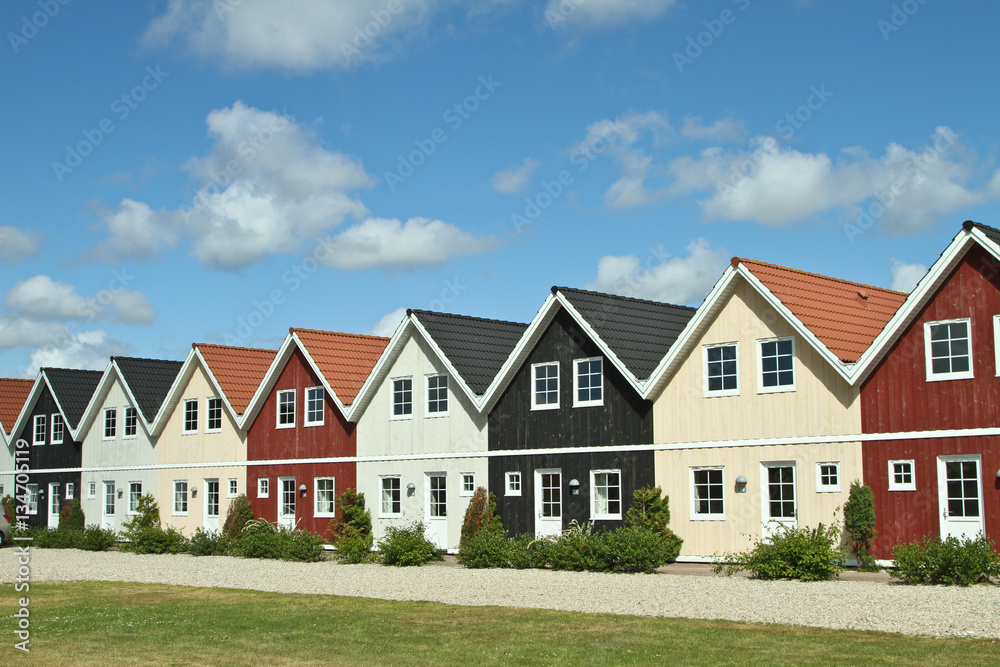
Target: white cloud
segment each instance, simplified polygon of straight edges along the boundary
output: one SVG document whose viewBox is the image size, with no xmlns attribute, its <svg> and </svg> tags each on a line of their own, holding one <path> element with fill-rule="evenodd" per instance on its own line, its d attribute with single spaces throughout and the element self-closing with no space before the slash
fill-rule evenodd
<svg viewBox="0 0 1000 667">
<path fill-rule="evenodd" d="M 659 246 L 652 248 L 644 264 L 636 255 L 602 257 L 598 263 L 598 273 L 596 279 L 587 285 L 586 289 L 676 304 L 692 303 L 702 300 L 720 276 L 728 263 L 728 259 L 724 251 L 712 248 L 706 239 L 697 239 L 687 245 L 687 257 L 672 257 Z"/>
<path fill-rule="evenodd" d="M 333 2 L 329 0 L 285 0 L 279 3 L 268 0 L 170 0 L 167 10 L 152 22 L 146 32 L 146 43 L 154 45 L 165 45 L 175 38 L 185 42 L 190 49 L 204 58 L 219 60 L 232 67 L 270 67 L 299 72 L 307 72 L 328 68 L 350 68 L 365 62 L 381 61 L 396 53 L 407 40 L 427 32 L 429 14 L 439 6 L 449 4 L 444 0 L 407 0 L 397 3 L 388 3 L 384 0 L 353 0 L 349 2 Z M 400 11 L 389 11 L 390 5 Z"/>
<path fill-rule="evenodd" d="M 369 335 L 391 337 L 394 333 L 401 322 L 406 315 L 407 309 L 401 307 L 385 315 L 375 324 L 371 330 L 367 332 Z"/>
<path fill-rule="evenodd" d="M 90 320 L 115 316 L 115 322 L 129 324 L 145 324 L 156 320 L 155 312 L 146 297 L 137 291 L 123 289 L 113 290 L 103 290 L 91 297 L 85 297 L 79 294 L 74 287 L 60 281 L 54 281 L 44 273 L 18 282 L 4 296 L 5 305 L 23 318 L 46 319 Z"/>
<path fill-rule="evenodd" d="M 23 259 L 37 255 L 40 250 L 40 243 L 34 235 L 11 226 L 3 225 L 0 229 L 0 263 L 13 263 Z"/>
<path fill-rule="evenodd" d="M 65 339 L 58 344 L 46 346 L 32 352 L 26 374 L 32 376 L 42 367 L 53 367 L 90 370 L 104 370 L 109 362 L 110 355 L 126 355 L 129 351 L 126 345 L 111 338 L 102 330 L 81 332 Z"/>
<path fill-rule="evenodd" d="M 69 338 L 69 328 L 63 324 L 50 321 L 39 321 L 22 317 L 0 316 L 0 349 L 25 348 L 32 347 Z"/>
<path fill-rule="evenodd" d="M 147 204 L 129 199 L 124 199 L 118 207 L 102 219 L 101 226 L 106 227 L 109 233 L 109 239 L 84 255 L 106 262 L 116 262 L 126 259 L 142 261 L 159 254 L 164 250 L 176 246 L 179 230 L 179 221 L 172 213 L 162 210 L 154 211 Z"/>
<path fill-rule="evenodd" d="M 709 125 L 704 125 L 701 118 L 688 117 L 684 119 L 680 133 L 682 137 L 692 140 L 715 142 L 725 142 L 738 141 L 744 138 L 747 133 L 743 122 L 733 119 L 720 119 Z"/>
<path fill-rule="evenodd" d="M 545 12 L 545 23 L 553 27 L 571 25 L 589 28 L 602 28 L 618 26 L 631 21 L 638 21 L 655 19 L 663 14 L 671 7 L 676 4 L 676 0 L 549 0 Z"/>
<path fill-rule="evenodd" d="M 370 218 L 323 242 L 320 260 L 327 265 L 347 270 L 356 270 L 383 267 L 411 268 L 422 264 L 441 263 L 453 256 L 476 254 L 494 248 L 498 243 L 494 237 L 478 238 L 454 226 L 438 220 L 416 217 L 404 223 L 397 219 Z"/>
<path fill-rule="evenodd" d="M 540 162 L 526 157 L 520 166 L 506 171 L 497 172 L 492 179 L 492 186 L 495 191 L 506 194 L 516 194 L 522 191 L 540 165 Z"/>
<path fill-rule="evenodd" d="M 927 271 L 927 267 L 921 263 L 908 264 L 893 258 L 891 267 L 892 281 L 891 289 L 909 293 L 923 277 Z"/>
</svg>

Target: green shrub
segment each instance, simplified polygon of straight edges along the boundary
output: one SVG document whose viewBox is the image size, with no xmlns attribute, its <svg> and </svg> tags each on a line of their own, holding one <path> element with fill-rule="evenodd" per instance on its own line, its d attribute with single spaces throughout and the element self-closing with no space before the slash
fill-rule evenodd
<svg viewBox="0 0 1000 667">
<path fill-rule="evenodd" d="M 714 568 L 715 572 L 730 575 L 736 572 L 749 571 L 760 579 L 800 579 L 804 581 L 828 580 L 844 570 L 845 555 L 838 549 L 841 529 L 836 524 L 825 527 L 821 524 L 816 528 L 789 528 L 783 525 L 772 536 L 769 544 L 760 539 L 748 552 L 726 555 Z"/>
<path fill-rule="evenodd" d="M 328 531 L 332 544 L 337 545 L 340 538 L 345 535 L 351 538 L 355 538 L 372 534 L 371 513 L 366 509 L 364 494 L 358 492 L 354 489 L 348 489 L 336 498 L 337 516 L 330 521 Z"/>
<path fill-rule="evenodd" d="M 624 524 L 626 528 L 645 528 L 662 535 L 666 540 L 664 547 L 668 552 L 673 554 L 670 558 L 671 563 L 680 553 L 683 540 L 672 531 L 668 526 L 670 518 L 669 505 L 669 498 L 663 495 L 660 487 L 643 487 L 633 492 L 633 501 L 627 511 Z"/>
<path fill-rule="evenodd" d="M 372 550 L 373 542 L 373 536 L 370 534 L 363 535 L 359 534 L 350 535 L 346 534 L 342 534 L 338 539 L 336 543 L 336 557 L 339 562 L 345 564 L 357 564 L 374 562 L 377 558 L 377 554 Z"/>
<path fill-rule="evenodd" d="M 489 528 L 480 530 L 471 536 L 464 538 L 457 558 L 458 562 L 470 568 L 499 568 L 511 566 L 511 554 L 515 541 L 509 540 L 502 529 Z"/>
<path fill-rule="evenodd" d="M 525 533 L 509 541 L 509 561 L 511 566 L 517 569 L 544 568 L 548 564 L 549 552 L 553 542 L 550 538 L 536 538 L 533 534 Z"/>
<path fill-rule="evenodd" d="M 250 502 L 245 494 L 241 494 L 232 501 L 229 507 L 223 527 L 223 533 L 233 540 L 239 538 L 248 522 L 253 521 L 253 514 Z"/>
<path fill-rule="evenodd" d="M 85 530 L 85 516 L 82 510 L 79 499 L 74 498 L 69 500 L 64 503 L 60 511 L 60 518 L 59 529 Z"/>
<path fill-rule="evenodd" d="M 164 529 L 158 526 L 146 526 L 142 527 L 131 527 L 126 531 L 127 542 L 123 543 L 122 549 L 128 551 L 139 554 L 174 554 L 187 552 L 189 548 L 189 542 L 182 533 L 172 527 Z"/>
<path fill-rule="evenodd" d="M 297 528 L 279 527 L 262 518 L 247 523 L 240 538 L 231 544 L 230 551 L 235 555 L 251 558 L 263 558 L 309 562 L 321 560 L 323 552 L 323 539 L 319 536 Z"/>
<path fill-rule="evenodd" d="M 966 586 L 1000 576 L 1000 555 L 993 551 L 994 542 L 981 534 L 977 538 L 960 540 L 954 537 L 949 537 L 943 540 L 938 536 L 927 536 L 916 542 L 894 546 L 892 554 L 897 571 L 895 576 L 908 583 L 923 584 L 940 584 Z"/>
<path fill-rule="evenodd" d="M 203 556 L 224 555 L 228 552 L 229 540 L 229 536 L 224 532 L 205 530 L 199 526 L 189 541 L 188 552 L 194 556 Z"/>
<path fill-rule="evenodd" d="M 443 560 L 435 545 L 425 537 L 425 523 L 416 521 L 408 526 L 400 527 L 392 526 L 387 529 L 385 536 L 377 543 L 383 565 L 406 566 L 421 565 L 432 560 Z"/>
<path fill-rule="evenodd" d="M 13 496 L 8 494 L 3 497 L 1 501 L 4 513 L 8 516 L 11 523 L 13 524 L 16 519 L 16 501 Z"/>
<path fill-rule="evenodd" d="M 613 572 L 651 572 L 676 559 L 680 550 L 680 539 L 672 534 L 668 535 L 643 527 L 626 527 L 600 535 L 604 569 Z"/>
<path fill-rule="evenodd" d="M 484 487 L 478 487 L 471 498 L 464 517 L 460 539 L 460 554 L 466 542 L 483 530 L 490 530 L 504 532 L 500 517 L 496 515 L 496 498 L 494 493 L 488 493 Z"/>
<path fill-rule="evenodd" d="M 583 570 L 600 571 L 604 570 L 605 552 L 603 541 L 603 534 L 593 532 L 593 524 L 588 522 L 580 525 L 574 520 L 569 527 L 559 536 L 552 540 L 548 548 L 547 559 L 550 566 L 555 570 L 585 571 Z"/>
<path fill-rule="evenodd" d="M 851 485 L 848 499 L 844 506 L 844 528 L 850 553 L 856 558 L 859 570 L 870 571 L 876 571 L 880 569 L 876 564 L 874 558 L 869 554 L 876 535 L 876 517 L 874 507 L 874 497 L 870 488 L 856 479 Z"/>
<path fill-rule="evenodd" d="M 40 527 L 42 528 L 37 528 L 29 529 L 29 534 L 33 539 L 30 546 L 40 548 L 52 548 L 63 549 L 76 548 L 82 537 L 82 531 L 69 529 Z"/>
<path fill-rule="evenodd" d="M 320 536 L 304 530 L 287 528 L 283 527 L 278 531 L 285 543 L 283 559 L 301 562 L 315 562 L 321 560 L 324 552 L 323 545 L 325 540 Z"/>
<path fill-rule="evenodd" d="M 130 519 L 123 524 L 123 533 L 127 538 L 130 530 L 140 531 L 140 530 L 154 527 L 158 528 L 161 526 L 159 509 L 156 501 L 152 494 L 148 493 L 142 495 L 139 499 L 135 513 Z"/>
<path fill-rule="evenodd" d="M 103 528 L 98 525 L 91 524 L 83 532 L 79 544 L 80 549 L 91 551 L 106 551 L 117 544 L 118 540 L 117 536 L 113 530 Z"/>
</svg>

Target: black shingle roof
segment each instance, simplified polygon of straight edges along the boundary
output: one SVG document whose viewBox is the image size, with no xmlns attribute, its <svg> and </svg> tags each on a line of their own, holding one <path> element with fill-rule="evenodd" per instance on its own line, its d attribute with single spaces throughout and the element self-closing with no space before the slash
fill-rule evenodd
<svg viewBox="0 0 1000 667">
<path fill-rule="evenodd" d="M 472 390 L 478 395 L 482 395 L 495 377 L 527 327 L 526 324 L 417 310 L 411 310 L 407 312 L 415 315 Z"/>
<path fill-rule="evenodd" d="M 63 411 L 65 419 L 71 429 L 76 429 L 103 375 L 103 371 L 78 370 L 55 368 L 43 368 L 42 371 L 46 377 L 49 385 Z"/>
<path fill-rule="evenodd" d="M 563 295 L 634 375 L 640 381 L 648 378 L 676 340 L 695 312 L 695 308 L 563 287 L 553 287 L 553 291 Z"/>
<path fill-rule="evenodd" d="M 122 374 L 138 404 L 138 408 L 146 421 L 150 422 L 154 419 L 181 367 L 183 362 L 123 357 L 112 357 Z"/>
<path fill-rule="evenodd" d="M 964 222 L 963 225 L 967 230 L 971 230 L 972 227 L 975 227 L 982 231 L 988 238 L 999 245 L 1000 245 L 1000 230 L 980 223 L 969 220 Z"/>
</svg>

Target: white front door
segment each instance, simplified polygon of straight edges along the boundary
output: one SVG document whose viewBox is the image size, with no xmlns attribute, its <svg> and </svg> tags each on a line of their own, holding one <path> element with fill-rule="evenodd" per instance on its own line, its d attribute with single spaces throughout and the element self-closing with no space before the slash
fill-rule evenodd
<svg viewBox="0 0 1000 667">
<path fill-rule="evenodd" d="M 217 531 L 219 528 L 219 508 L 220 504 L 219 495 L 219 479 L 205 479 L 204 524 L 205 530 Z"/>
<path fill-rule="evenodd" d="M 116 494 L 114 481 L 104 481 L 104 498 L 102 516 L 102 528 L 115 530 L 115 504 Z"/>
<path fill-rule="evenodd" d="M 59 524 L 61 504 L 60 487 L 60 483 L 49 483 L 48 488 L 48 528 L 57 528 Z"/>
<path fill-rule="evenodd" d="M 295 525 L 296 499 L 295 477 L 279 477 L 278 510 L 278 523 L 290 527 Z"/>
<path fill-rule="evenodd" d="M 425 487 L 425 514 L 427 526 L 425 536 L 440 549 L 448 549 L 447 487 L 447 478 L 444 472 L 435 472 L 426 474 Z"/>
<path fill-rule="evenodd" d="M 540 537 L 560 534 L 562 530 L 562 494 L 561 469 L 537 469 L 534 474 L 535 486 L 536 537 Z"/>
<path fill-rule="evenodd" d="M 765 540 L 770 538 L 776 532 L 784 529 L 797 527 L 796 462 L 771 462 L 762 464 L 763 515 L 763 536 Z"/>
<path fill-rule="evenodd" d="M 938 472 L 940 527 L 942 539 L 953 536 L 959 539 L 973 539 L 984 530 L 982 504 L 981 468 L 979 455 L 938 456 Z"/>
</svg>

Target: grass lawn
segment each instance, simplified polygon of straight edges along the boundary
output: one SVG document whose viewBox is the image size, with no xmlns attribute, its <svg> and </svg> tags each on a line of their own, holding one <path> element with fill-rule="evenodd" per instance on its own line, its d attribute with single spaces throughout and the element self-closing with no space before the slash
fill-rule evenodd
<svg viewBox="0 0 1000 667">
<path fill-rule="evenodd" d="M 0 664 L 103 665 L 126 664 L 143 665 L 336 664 L 361 665 L 598 664 L 714 665 L 721 664 L 917 664 L 994 665 L 1000 663 L 1000 645 L 996 641 L 916 638 L 887 634 L 727 622 L 600 615 L 492 607 L 463 607 L 421 602 L 393 602 L 360 598 L 280 594 L 238 590 L 95 582 L 31 584 L 31 655 L 14 650 L 13 619 L 17 597 L 11 584 L 1 586 L 0 611 L 3 621 Z"/>
</svg>

